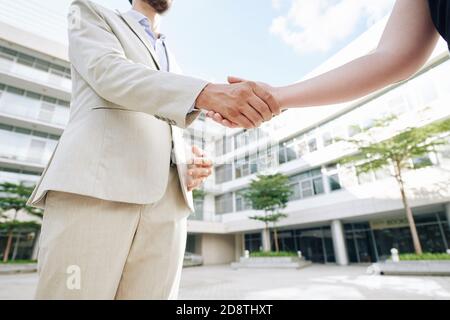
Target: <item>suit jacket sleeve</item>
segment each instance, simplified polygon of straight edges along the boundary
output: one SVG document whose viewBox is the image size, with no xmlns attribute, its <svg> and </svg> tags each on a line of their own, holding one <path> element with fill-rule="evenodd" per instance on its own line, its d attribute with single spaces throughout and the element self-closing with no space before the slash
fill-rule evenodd
<svg viewBox="0 0 450 320">
<path fill-rule="evenodd" d="M 145 65 L 131 61 L 127 58 L 119 41 L 95 5 L 87 0 L 76 0 L 72 4 L 69 16 L 69 56 L 72 64 L 79 74 L 84 78 L 100 97 L 121 107 L 133 111 L 144 112 L 162 118 L 170 119 L 174 125 L 185 128 L 196 118 L 192 114 L 187 116 L 197 97 L 207 84 L 205 81 L 193 78 L 155 70 Z"/>
</svg>

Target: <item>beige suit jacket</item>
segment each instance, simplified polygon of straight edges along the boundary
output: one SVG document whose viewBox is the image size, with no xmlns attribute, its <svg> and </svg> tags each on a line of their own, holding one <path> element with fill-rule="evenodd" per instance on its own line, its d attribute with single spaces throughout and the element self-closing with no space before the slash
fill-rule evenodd
<svg viewBox="0 0 450 320">
<path fill-rule="evenodd" d="M 75 0 L 71 7 L 69 17 L 69 54 L 72 65 L 72 96 L 70 120 L 50 161 L 29 201 L 30 205 L 43 208 L 45 204 L 45 195 L 50 190 L 83 195 L 105 200 L 137 204 L 152 204 L 161 199 L 167 187 L 172 146 L 173 141 L 181 183 L 188 206 L 193 210 L 192 194 L 185 189 L 186 166 L 185 153 L 181 130 L 195 120 L 197 113 L 188 113 L 199 94 L 207 84 L 205 81 L 172 73 L 158 71 L 159 67 L 154 50 L 141 26 L 130 15 L 112 11 L 86 0 Z"/>
</svg>

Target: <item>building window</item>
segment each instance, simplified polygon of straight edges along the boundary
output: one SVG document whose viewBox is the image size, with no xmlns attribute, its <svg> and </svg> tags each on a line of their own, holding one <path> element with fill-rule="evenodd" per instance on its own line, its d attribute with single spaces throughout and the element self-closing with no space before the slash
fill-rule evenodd
<svg viewBox="0 0 450 320">
<path fill-rule="evenodd" d="M 283 143 L 279 145 L 279 163 L 282 164 L 292 161 L 297 159 L 296 153 L 293 147 L 288 145 L 287 143 Z"/>
<path fill-rule="evenodd" d="M 339 171 L 338 164 L 335 163 L 327 165 L 325 169 L 328 182 L 329 188 L 331 192 L 339 190 L 343 189 L 342 188 L 339 175 Z"/>
<path fill-rule="evenodd" d="M 324 193 L 324 190 L 322 174 L 320 169 L 319 169 L 309 171 L 293 176 L 289 178 L 291 182 L 290 186 L 291 186 L 293 193 L 291 196 L 291 200 L 297 200 L 310 197 Z"/>
<path fill-rule="evenodd" d="M 235 138 L 235 149 L 238 149 L 247 146 L 249 142 L 249 136 L 247 131 L 244 131 L 240 133 L 236 135 L 235 134 L 234 140 Z"/>
<path fill-rule="evenodd" d="M 233 208 L 233 194 L 231 193 L 228 193 L 215 197 L 215 210 L 216 214 L 220 214 L 231 213 L 234 211 Z"/>
<path fill-rule="evenodd" d="M 313 180 L 314 194 L 315 195 L 322 194 L 326 191 L 324 191 L 323 180 L 321 176 L 320 178 L 316 178 Z"/>
<path fill-rule="evenodd" d="M 220 184 L 226 182 L 231 181 L 233 177 L 232 176 L 232 165 L 230 164 L 225 164 L 215 167 L 215 178 L 216 184 Z"/>
<path fill-rule="evenodd" d="M 273 155 L 273 150 L 271 146 L 268 146 L 268 148 L 263 150 L 259 151 L 257 157 L 256 155 L 254 156 L 258 159 L 254 165 L 251 161 L 252 170 L 252 174 L 257 172 L 261 172 L 272 167 L 276 166 L 275 159 L 276 158 L 274 154 Z"/>
<path fill-rule="evenodd" d="M 245 234 L 245 250 L 247 250 L 251 252 L 257 252 L 262 250 L 262 238 L 261 233 L 254 233 L 252 234 Z"/>
<path fill-rule="evenodd" d="M 314 152 L 318 150 L 317 142 L 316 138 L 312 138 L 314 139 L 309 140 L 308 145 L 309 152 Z"/>
<path fill-rule="evenodd" d="M 340 181 L 339 175 L 338 174 L 334 174 L 328 177 L 329 182 L 330 190 L 333 191 L 341 190 L 342 188 Z"/>
<path fill-rule="evenodd" d="M 333 137 L 332 136 L 330 132 L 327 132 L 323 134 L 322 137 L 323 142 L 323 146 L 326 147 L 334 143 Z"/>
<path fill-rule="evenodd" d="M 204 198 L 194 198 L 194 204 L 195 212 L 198 213 L 203 213 L 204 207 Z"/>
<path fill-rule="evenodd" d="M 252 206 L 251 202 L 246 199 L 245 198 L 243 194 L 246 190 L 246 188 L 235 193 L 235 202 L 236 212 L 251 210 L 252 210 Z"/>
<path fill-rule="evenodd" d="M 235 160 L 235 177 L 236 179 L 244 177 L 250 175 L 250 167 L 249 156 L 244 156 L 246 157 L 239 158 Z"/>
<path fill-rule="evenodd" d="M 203 219 L 204 207 L 204 199 L 200 198 L 194 198 L 194 206 L 195 212 L 188 218 L 191 220 L 201 220 Z"/>
<path fill-rule="evenodd" d="M 302 140 L 298 142 L 296 146 L 297 152 L 298 157 L 300 158 L 307 154 L 308 152 L 308 144 L 303 140 Z"/>
<path fill-rule="evenodd" d="M 215 142 L 215 152 L 216 156 L 220 156 L 228 153 L 232 151 L 232 145 L 231 147 L 232 140 L 230 137 L 224 136 L 223 137 Z"/>
</svg>

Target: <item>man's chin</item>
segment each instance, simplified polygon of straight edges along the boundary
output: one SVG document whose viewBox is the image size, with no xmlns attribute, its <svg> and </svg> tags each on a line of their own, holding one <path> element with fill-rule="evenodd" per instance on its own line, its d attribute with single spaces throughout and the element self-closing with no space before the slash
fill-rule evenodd
<svg viewBox="0 0 450 320">
<path fill-rule="evenodd" d="M 170 8 L 172 4 L 173 0 L 143 0 L 148 4 L 159 14 L 163 14 L 167 12 Z"/>
</svg>

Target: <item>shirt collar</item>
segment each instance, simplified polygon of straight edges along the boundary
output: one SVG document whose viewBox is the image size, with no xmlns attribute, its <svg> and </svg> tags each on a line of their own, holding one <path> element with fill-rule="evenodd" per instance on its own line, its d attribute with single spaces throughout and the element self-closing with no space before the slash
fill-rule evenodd
<svg viewBox="0 0 450 320">
<path fill-rule="evenodd" d="M 131 16 L 140 24 L 143 26 L 148 25 L 146 26 L 150 25 L 150 21 L 149 20 L 145 15 L 138 11 L 133 9 L 132 9 L 127 13 Z M 148 28 L 148 30 L 151 34 L 154 39 L 158 39 L 157 38 L 151 28 Z M 161 34 L 160 33 L 159 39 L 164 40 L 165 40 L 165 35 Z"/>
</svg>

